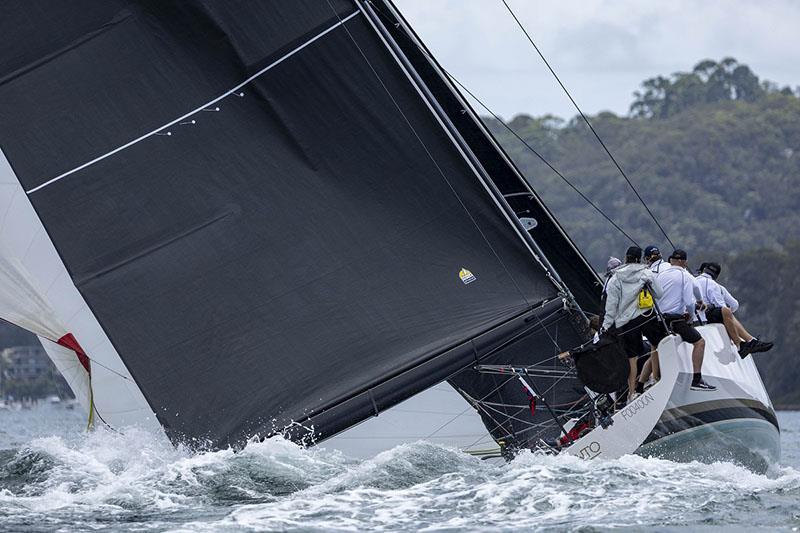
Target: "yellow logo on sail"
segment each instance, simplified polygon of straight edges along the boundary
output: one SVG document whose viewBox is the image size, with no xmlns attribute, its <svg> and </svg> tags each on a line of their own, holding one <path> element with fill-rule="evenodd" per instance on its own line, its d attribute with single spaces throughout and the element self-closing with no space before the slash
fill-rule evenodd
<svg viewBox="0 0 800 533">
<path fill-rule="evenodd" d="M 467 268 L 462 268 L 459 273 L 459 277 L 464 284 L 468 284 L 476 280 L 476 278 Z"/>
</svg>

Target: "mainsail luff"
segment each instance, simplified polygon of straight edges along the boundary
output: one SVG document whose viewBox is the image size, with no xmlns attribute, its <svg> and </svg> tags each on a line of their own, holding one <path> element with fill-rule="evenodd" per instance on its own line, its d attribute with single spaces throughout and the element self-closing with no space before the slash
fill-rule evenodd
<svg viewBox="0 0 800 533">
<path fill-rule="evenodd" d="M 321 2 L 257 3 L 121 2 L 101 31 L 82 22 L 62 55 L 47 54 L 0 76 L 2 145 L 71 278 L 161 422 L 175 440 L 188 438 L 213 447 L 241 444 L 253 434 L 267 435 L 311 415 L 315 431 L 329 436 L 473 364 L 476 357 L 529 325 L 533 305 L 558 298 L 558 293 L 503 216 L 378 39 L 350 2 L 338 1 L 333 15 Z M 195 108 L 300 47 L 304 49 L 244 86 L 244 96 L 230 94 L 216 110 Z M 330 28 L 345 26 L 387 85 L 381 87 L 345 33 Z M 121 87 L 114 74 L 137 67 L 136 88 Z M 403 126 L 385 93 L 387 88 L 415 129 L 414 135 Z M 190 124 L 175 123 L 178 109 L 197 109 Z M 102 91 L 111 75 L 114 97 L 85 97 Z M 62 23 L 66 34 L 79 12 L 66 12 Z M 39 138 L 29 128 L 49 123 L 47 137 Z M 132 38 L 139 44 L 120 55 L 118 46 Z M 9 35 L 25 39 L 25 20 L 14 21 L 22 27 Z M 61 91 L 43 91 L 42 78 Z M 80 104 L 85 113 L 74 117 L 70 109 Z M 273 32 L 263 32 L 259 24 L 272 24 Z"/>
</svg>

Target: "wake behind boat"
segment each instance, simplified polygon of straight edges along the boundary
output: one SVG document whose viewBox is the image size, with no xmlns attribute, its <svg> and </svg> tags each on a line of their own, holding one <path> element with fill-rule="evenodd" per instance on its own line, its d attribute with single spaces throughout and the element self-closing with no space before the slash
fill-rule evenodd
<svg viewBox="0 0 800 533">
<path fill-rule="evenodd" d="M 248 3 L 140 2 L 123 0 L 83 10 L 55 4 L 47 21 L 27 16 L 25 2 L 9 8 L 0 86 L 3 115 L 0 144 L 0 317 L 36 334 L 88 412 L 88 425 L 146 426 L 197 449 L 243 447 L 249 440 L 279 434 L 304 444 L 348 443 L 372 450 L 423 437 L 489 456 L 554 442 L 569 453 L 591 457 L 655 451 L 686 459 L 701 458 L 693 446 L 707 441 L 706 451 L 759 413 L 774 414 L 752 361 L 724 362 L 727 346 L 717 327 L 705 328 L 708 378 L 725 384 L 702 399 L 682 389 L 684 349 L 670 337 L 664 341 L 664 376 L 643 397 L 615 414 L 604 410 L 557 354 L 590 338 L 588 316 L 601 311 L 599 277 L 472 108 L 454 81 L 439 65 L 390 1 L 340 0 Z M 778 425 L 762 426 L 745 445 L 764 447 L 767 461 L 778 456 L 774 443 Z M 575 415 L 599 418 L 579 431 L 570 424 Z M 525 369 L 502 376 L 484 369 L 510 367 Z M 403 430 L 391 435 L 380 433 L 392 423 Z"/>
</svg>

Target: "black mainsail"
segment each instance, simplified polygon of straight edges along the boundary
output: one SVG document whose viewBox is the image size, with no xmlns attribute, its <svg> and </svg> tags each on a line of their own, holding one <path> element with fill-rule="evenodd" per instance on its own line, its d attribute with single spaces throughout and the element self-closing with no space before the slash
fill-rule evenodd
<svg viewBox="0 0 800 533">
<path fill-rule="evenodd" d="M 0 147 L 10 169 L 2 181 L 16 188 L 0 199 L 10 207 L 22 202 L 36 211 L 23 222 L 31 243 L 11 243 L 5 248 L 34 290 L 49 298 L 64 331 L 101 331 L 83 356 L 102 361 L 102 350 L 118 355 L 125 387 L 137 389 L 172 439 L 216 447 L 241 444 L 251 437 L 289 430 L 292 438 L 331 436 L 447 378 L 467 397 L 519 403 L 493 379 L 471 371 L 472 364 L 518 357 L 528 364 L 550 359 L 558 347 L 576 344 L 583 338 L 579 305 L 592 308 L 595 274 L 388 1 L 313 0 L 244 2 L 118 1 L 84 5 L 21 2 L 6 6 L 0 24 Z M 26 264 L 39 241 L 55 250 L 83 312 L 64 313 L 46 273 Z M 93 395 L 99 414 L 125 411 L 116 402 L 112 374 Z M 548 390 L 552 404 L 577 398 L 574 383 Z M 488 417 L 486 426 L 500 437 L 509 431 L 507 423 Z M 539 222 L 529 235 L 516 217 L 524 211 Z"/>
</svg>

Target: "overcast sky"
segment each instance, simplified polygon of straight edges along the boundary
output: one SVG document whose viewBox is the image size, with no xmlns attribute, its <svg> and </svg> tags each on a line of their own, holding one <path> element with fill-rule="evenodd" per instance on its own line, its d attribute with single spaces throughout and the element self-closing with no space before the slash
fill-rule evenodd
<svg viewBox="0 0 800 533">
<path fill-rule="evenodd" d="M 640 81 L 657 75 L 666 75 L 679 70 L 688 70 L 701 59 L 731 56 L 750 66 L 759 77 L 796 87 L 800 82 L 800 0 L 650 0 L 507 0 L 583 110 L 593 114 L 604 109 L 625 115 Z M 576 112 L 499 0 L 395 0 L 397 5 L 441 63 L 499 114 L 506 118 L 522 112 L 537 116 L 550 113 L 569 118 Z"/>
</svg>

